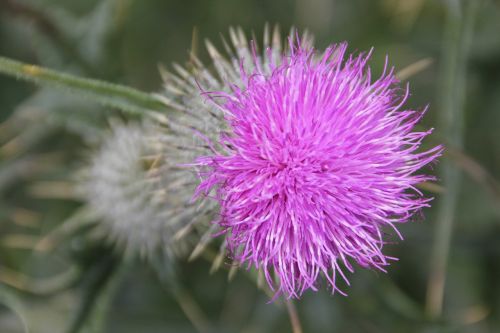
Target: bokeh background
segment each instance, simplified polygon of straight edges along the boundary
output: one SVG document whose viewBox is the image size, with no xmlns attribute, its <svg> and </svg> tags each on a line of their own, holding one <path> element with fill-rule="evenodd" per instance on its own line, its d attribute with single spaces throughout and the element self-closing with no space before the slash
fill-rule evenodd
<svg viewBox="0 0 500 333">
<path fill-rule="evenodd" d="M 422 186 L 427 195 L 435 197 L 432 208 L 400 228 L 406 239 L 387 246 L 387 252 L 401 259 L 390 266 L 387 274 L 357 269 L 351 278 L 348 297 L 330 295 L 328 291 L 310 292 L 295 303 L 305 332 L 500 332 L 500 65 L 500 1 L 488 0 L 270 0 L 246 1 L 224 0 L 0 0 L 0 55 L 83 76 L 111 81 L 148 91 L 159 91 L 162 82 L 157 66 L 188 62 L 190 52 L 209 62 L 203 39 L 210 39 L 221 48 L 220 34 L 227 35 L 229 26 L 240 26 L 260 39 L 265 23 L 277 24 L 286 32 L 293 26 L 313 32 L 318 48 L 346 40 L 352 52 L 375 48 L 371 63 L 376 73 L 382 70 L 386 54 L 404 79 L 409 81 L 412 93 L 408 106 L 430 108 L 421 126 L 437 128 L 426 144 L 444 143 L 448 150 L 435 169 L 440 181 Z M 239 272 L 229 281 L 225 268 L 211 275 L 207 260 L 181 261 L 171 265 L 188 296 L 171 290 L 148 265 L 139 261 L 124 264 L 107 245 L 86 237 L 86 231 L 61 227 L 83 204 L 73 193 L 74 175 L 87 162 L 94 140 L 108 125 L 108 117 L 125 117 L 119 111 L 106 109 L 92 101 L 50 88 L 42 88 L 0 75 L 0 333 L 109 332 L 195 332 L 201 329 L 208 332 L 290 332 L 291 328 L 286 309 L 281 302 L 268 304 L 269 298 L 244 272 Z M 55 249 L 45 251 L 39 240 L 56 229 L 62 235 Z"/>
</svg>

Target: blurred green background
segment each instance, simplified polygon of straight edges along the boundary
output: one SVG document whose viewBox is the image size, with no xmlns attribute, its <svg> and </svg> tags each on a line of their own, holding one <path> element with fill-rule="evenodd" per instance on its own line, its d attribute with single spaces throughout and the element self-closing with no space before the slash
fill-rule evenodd
<svg viewBox="0 0 500 333">
<path fill-rule="evenodd" d="M 421 126 L 437 128 L 426 144 L 444 143 L 448 147 L 446 155 L 435 169 L 440 179 L 438 184 L 426 184 L 425 193 L 436 198 L 431 209 L 424 210 L 425 219 L 418 217 L 400 228 L 406 239 L 387 246 L 387 253 L 401 259 L 390 266 L 387 274 L 359 269 L 352 276 L 347 297 L 331 296 L 325 288 L 318 292 L 308 292 L 296 305 L 305 332 L 500 332 L 500 121 L 500 1 L 488 0 L 439 1 L 435 0 L 261 0 L 257 1 L 209 0 L 174 1 L 169 0 L 0 0 L 0 55 L 83 76 L 97 78 L 149 91 L 160 91 L 159 64 L 186 63 L 192 51 L 208 63 L 203 39 L 210 39 L 220 48 L 230 26 L 239 26 L 260 40 L 266 22 L 279 25 L 285 33 L 293 26 L 313 32 L 318 49 L 346 39 L 352 52 L 375 48 L 371 64 L 376 72 L 381 72 L 386 54 L 398 71 L 406 67 L 412 93 L 408 106 L 419 107 L 431 105 Z M 119 111 L 106 109 L 90 100 L 0 76 L 0 333 L 109 332 L 197 332 L 192 316 L 209 332 L 290 332 L 291 328 L 285 306 L 280 302 L 268 304 L 269 297 L 240 271 L 229 283 L 226 269 L 209 275 L 210 264 L 202 259 L 174 266 L 187 296 L 162 283 L 148 265 L 138 262 L 122 264 L 107 246 L 88 239 L 81 230 L 64 239 L 53 252 L 36 248 L 43 236 L 56 229 L 82 205 L 72 193 L 72 178 L 87 161 L 93 142 L 107 125 L 106 117 L 125 117 Z"/>
</svg>

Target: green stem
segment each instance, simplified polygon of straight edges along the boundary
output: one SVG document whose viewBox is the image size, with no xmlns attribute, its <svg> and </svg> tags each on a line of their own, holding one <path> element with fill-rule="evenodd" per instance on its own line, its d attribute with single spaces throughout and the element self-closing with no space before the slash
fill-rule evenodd
<svg viewBox="0 0 500 333">
<path fill-rule="evenodd" d="M 285 300 L 287 310 L 292 328 L 292 332 L 295 333 L 301 333 L 303 332 L 297 310 L 292 300 L 290 299 L 286 299 L 288 300 Z"/>
<path fill-rule="evenodd" d="M 479 1 L 466 1 L 467 5 L 463 6 L 461 0 L 448 0 L 447 16 L 442 65 L 441 116 L 441 124 L 446 141 L 453 146 L 461 148 L 463 144 L 464 111 L 466 68 L 468 53 L 473 30 L 474 20 Z M 427 291 L 426 310 L 427 314 L 432 320 L 441 316 L 443 309 L 444 292 L 447 268 L 456 209 L 460 186 L 461 172 L 450 160 L 444 160 L 441 172 L 446 194 L 441 199 L 438 214 L 431 260 L 431 268 Z"/>
<path fill-rule="evenodd" d="M 38 84 L 52 86 L 68 90 L 72 92 L 89 98 L 105 106 L 114 108 L 134 114 L 143 114 L 149 111 L 165 111 L 165 105 L 155 95 L 143 92 L 129 87 L 92 79 L 88 79 L 33 65 L 21 62 L 0 56 L 0 73 L 16 77 L 23 80 Z"/>
</svg>

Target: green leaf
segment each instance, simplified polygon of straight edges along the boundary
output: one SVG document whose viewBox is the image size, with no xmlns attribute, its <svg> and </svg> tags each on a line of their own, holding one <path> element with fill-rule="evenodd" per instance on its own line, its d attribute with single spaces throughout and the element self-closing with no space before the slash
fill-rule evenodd
<svg viewBox="0 0 500 333">
<path fill-rule="evenodd" d="M 100 333 L 104 331 L 107 314 L 119 286 L 129 267 L 128 263 L 121 262 L 109 254 L 104 256 L 92 269 L 89 273 L 85 281 L 84 293 L 80 303 L 76 315 L 71 322 L 66 332 L 71 333 Z"/>
<path fill-rule="evenodd" d="M 7 288 L 0 285 L 0 304 L 8 308 L 20 319 L 24 332 L 28 333 L 30 332 L 28 326 L 26 318 L 26 312 L 24 306 L 21 301 L 16 294 Z"/>
</svg>

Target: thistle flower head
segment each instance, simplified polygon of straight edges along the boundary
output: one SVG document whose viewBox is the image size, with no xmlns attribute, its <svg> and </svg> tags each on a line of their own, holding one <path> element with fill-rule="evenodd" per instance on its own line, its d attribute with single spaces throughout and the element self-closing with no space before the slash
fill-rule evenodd
<svg viewBox="0 0 500 333">
<path fill-rule="evenodd" d="M 200 254 L 213 237 L 218 225 L 214 224 L 207 228 L 208 222 L 212 219 L 217 210 L 216 202 L 211 200 L 192 200 L 199 180 L 195 172 L 185 167 L 198 157 L 211 154 L 217 143 L 220 133 L 228 129 L 224 114 L 218 106 L 212 103 L 208 103 L 206 98 L 200 91 L 200 86 L 211 91 L 231 91 L 229 82 L 240 85 L 244 82 L 240 75 L 241 63 L 250 68 L 257 67 L 269 69 L 271 63 L 279 63 L 282 44 L 280 33 L 277 27 L 272 33 L 266 28 L 263 45 L 273 47 L 263 58 L 252 58 L 252 53 L 242 29 L 230 29 L 230 43 L 224 41 L 229 57 L 225 57 L 208 41 L 207 49 L 213 61 L 214 71 L 210 70 L 193 55 L 191 59 L 190 71 L 175 63 L 173 71 L 161 70 L 165 88 L 159 96 L 171 111 L 165 116 L 157 115 L 155 136 L 160 148 L 162 164 L 154 169 L 161 182 L 160 186 L 169 196 L 170 200 L 175 200 L 172 207 L 183 207 L 179 213 L 186 222 L 185 228 L 177 234 L 181 235 L 185 234 L 192 229 L 196 229 L 201 236 L 191 255 L 192 259 Z M 214 268 L 220 264 L 225 251 L 226 241 L 221 244 L 218 259 L 214 263 Z M 311 36 L 303 34 L 302 45 L 312 44 Z"/>
<path fill-rule="evenodd" d="M 391 258 L 383 254 L 384 227 L 389 226 L 396 230 L 394 224 L 407 222 L 415 212 L 429 204 L 414 185 L 433 177 L 416 172 L 440 155 L 441 147 L 421 152 L 417 151 L 423 139 L 430 131 L 412 131 L 425 112 L 403 108 L 409 90 L 400 87 L 392 69 L 386 69 L 379 78 L 373 79 L 367 64 L 371 54 L 347 55 L 347 44 L 332 45 L 322 54 L 292 38 L 288 51 L 276 57 L 276 50 L 269 46 L 260 56 L 254 48 L 246 48 L 245 57 L 236 62 L 239 69 L 237 79 L 226 76 L 224 89 L 214 90 L 209 86 L 204 92 L 216 105 L 225 123 L 214 141 L 207 135 L 203 138 L 212 151 L 194 160 L 201 179 L 196 195 L 213 195 L 220 206 L 220 214 L 216 222 L 226 234 L 226 240 L 233 256 L 240 262 L 263 270 L 268 283 L 272 288 L 288 297 L 299 297 L 307 289 L 317 290 L 319 276 L 324 275 L 334 291 L 339 291 L 336 280 L 337 273 L 348 283 L 342 268 L 353 271 L 353 261 L 361 266 L 384 270 Z M 225 62 L 216 62 L 216 68 L 224 68 Z"/>
<path fill-rule="evenodd" d="M 91 210 L 99 220 L 97 232 L 109 239 L 111 243 L 128 256 L 134 256 L 139 255 L 148 259 L 152 259 L 157 255 L 167 255 L 178 254 L 183 251 L 181 243 L 176 241 L 174 236 L 185 224 L 175 216 L 180 208 L 174 209 L 172 200 L 165 200 L 160 189 L 154 166 L 157 162 L 155 144 L 151 126 L 143 124 L 127 124 L 119 123 L 112 126 L 111 131 L 104 139 L 101 146 L 92 157 L 90 165 L 86 171 L 85 179 L 81 187 L 81 191 Z"/>
</svg>

